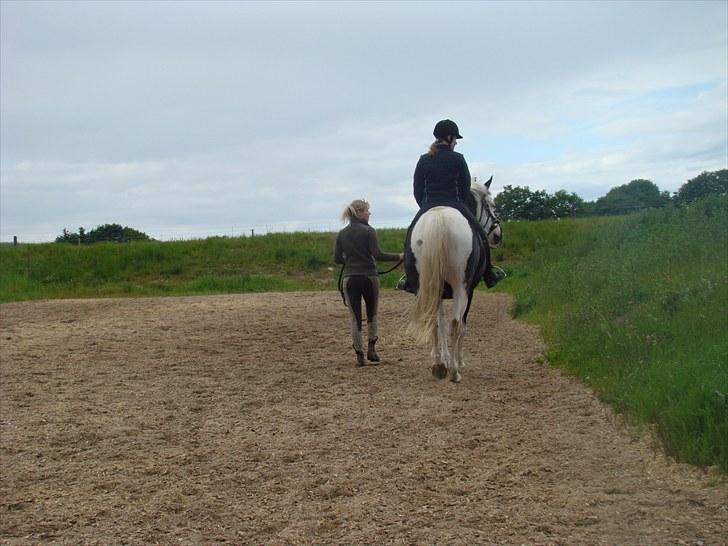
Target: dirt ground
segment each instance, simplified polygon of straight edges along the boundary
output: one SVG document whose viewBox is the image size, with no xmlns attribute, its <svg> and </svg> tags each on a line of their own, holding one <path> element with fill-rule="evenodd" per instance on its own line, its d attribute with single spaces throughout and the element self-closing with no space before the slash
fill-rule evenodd
<svg viewBox="0 0 728 546">
<path fill-rule="evenodd" d="M 337 293 L 260 294 L 207 297 L 54 301 L 1 305 L 1 417 L 0 544 L 408 544 L 425 545 L 521 544 L 728 544 L 728 483 L 715 472 L 674 463 L 625 428 L 585 387 L 542 361 L 544 347 L 535 328 L 508 318 L 508 296 L 478 293 L 472 307 L 466 344 L 467 365 L 460 385 L 432 378 L 428 348 L 413 344 L 402 332 L 412 296 L 387 290 L 381 295 L 379 365 L 356 369 L 349 338 L 347 313 Z"/>
</svg>

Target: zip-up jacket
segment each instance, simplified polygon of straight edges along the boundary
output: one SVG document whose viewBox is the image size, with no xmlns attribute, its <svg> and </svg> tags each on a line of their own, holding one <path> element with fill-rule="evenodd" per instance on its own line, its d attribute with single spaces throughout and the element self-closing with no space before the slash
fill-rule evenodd
<svg viewBox="0 0 728 546">
<path fill-rule="evenodd" d="M 456 201 L 468 203 L 470 199 L 471 176 L 467 164 L 463 155 L 450 149 L 448 145 L 442 143 L 434 155 L 426 154 L 421 156 L 416 166 L 414 174 L 414 196 L 417 203 L 420 207 L 434 203 L 446 203 Z"/>
<path fill-rule="evenodd" d="M 471 186 L 471 177 L 466 161 L 463 155 L 450 149 L 448 144 L 437 144 L 438 151 L 434 155 L 426 154 L 421 156 L 416 166 L 413 179 L 414 196 L 420 208 L 409 228 L 407 241 L 409 244 L 409 232 L 422 214 L 435 206 L 448 206 L 458 209 L 468 221 L 473 229 L 478 233 L 483 241 L 487 240 L 486 233 L 475 217 L 477 205 L 475 199 L 470 190 Z"/>
<path fill-rule="evenodd" d="M 338 264 L 344 264 L 343 276 L 363 275 L 368 276 L 377 275 L 376 261 L 399 261 L 399 254 L 384 253 L 380 249 L 375 229 L 365 222 L 356 218 L 352 218 L 349 225 L 339 232 L 336 239 L 334 254 L 334 261 Z"/>
</svg>

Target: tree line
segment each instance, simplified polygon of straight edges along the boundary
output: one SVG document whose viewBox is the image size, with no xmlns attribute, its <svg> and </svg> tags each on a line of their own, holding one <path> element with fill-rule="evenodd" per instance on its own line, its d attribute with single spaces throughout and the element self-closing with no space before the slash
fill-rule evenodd
<svg viewBox="0 0 728 546">
<path fill-rule="evenodd" d="M 527 187 L 512 186 L 508 185 L 495 197 L 496 206 L 500 218 L 504 220 L 535 220 L 582 216 L 607 215 L 621 215 L 649 208 L 661 207 L 671 203 L 679 205 L 685 205 L 712 194 L 728 194 L 728 168 L 719 171 L 709 172 L 705 171 L 684 184 L 671 196 L 669 192 L 660 190 L 653 182 L 643 179 L 637 179 L 623 185 L 612 188 L 606 195 L 592 202 L 585 201 L 576 194 L 561 190 L 549 195 L 545 190 L 532 191 Z"/>
</svg>

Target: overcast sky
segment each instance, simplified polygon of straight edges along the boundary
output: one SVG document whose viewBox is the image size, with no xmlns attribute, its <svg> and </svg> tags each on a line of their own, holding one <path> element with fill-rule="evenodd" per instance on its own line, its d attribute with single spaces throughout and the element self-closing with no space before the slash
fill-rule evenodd
<svg viewBox="0 0 728 546">
<path fill-rule="evenodd" d="M 473 175 L 485 179 L 493 174 L 496 193 L 507 184 L 554 192 L 562 188 L 591 201 L 636 178 L 647 178 L 670 193 L 701 172 L 728 168 L 728 2 L 255 2 L 2 2 L 0 17 L 0 239 L 7 242 L 16 234 L 21 241 L 51 240 L 63 230 L 118 222 L 163 239 L 249 233 L 251 229 L 340 229 L 340 210 L 355 197 L 370 200 L 374 227 L 405 226 L 416 211 L 411 178 L 417 159 L 431 143 L 433 123 L 445 117 L 456 121 L 464 138 L 457 149 L 465 155 Z"/>
</svg>

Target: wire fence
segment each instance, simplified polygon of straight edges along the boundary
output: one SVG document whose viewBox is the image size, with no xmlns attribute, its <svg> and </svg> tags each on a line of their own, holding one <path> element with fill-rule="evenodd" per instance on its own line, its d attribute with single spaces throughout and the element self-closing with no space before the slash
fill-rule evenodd
<svg viewBox="0 0 728 546">
<path fill-rule="evenodd" d="M 142 231 L 152 238 L 159 241 L 180 241 L 213 238 L 218 237 L 248 237 L 265 235 L 271 233 L 298 233 L 302 232 L 319 233 L 334 233 L 342 228 L 343 224 L 338 221 L 315 221 L 313 222 L 295 222 L 262 224 L 246 226 L 240 226 L 200 228 L 185 228 Z M 0 243 L 7 244 L 40 243 L 54 242 L 62 233 L 20 232 L 16 235 L 6 235 L 4 230 Z M 377 222 L 377 229 L 396 228 L 408 227 L 408 220 L 398 220 Z"/>
</svg>

